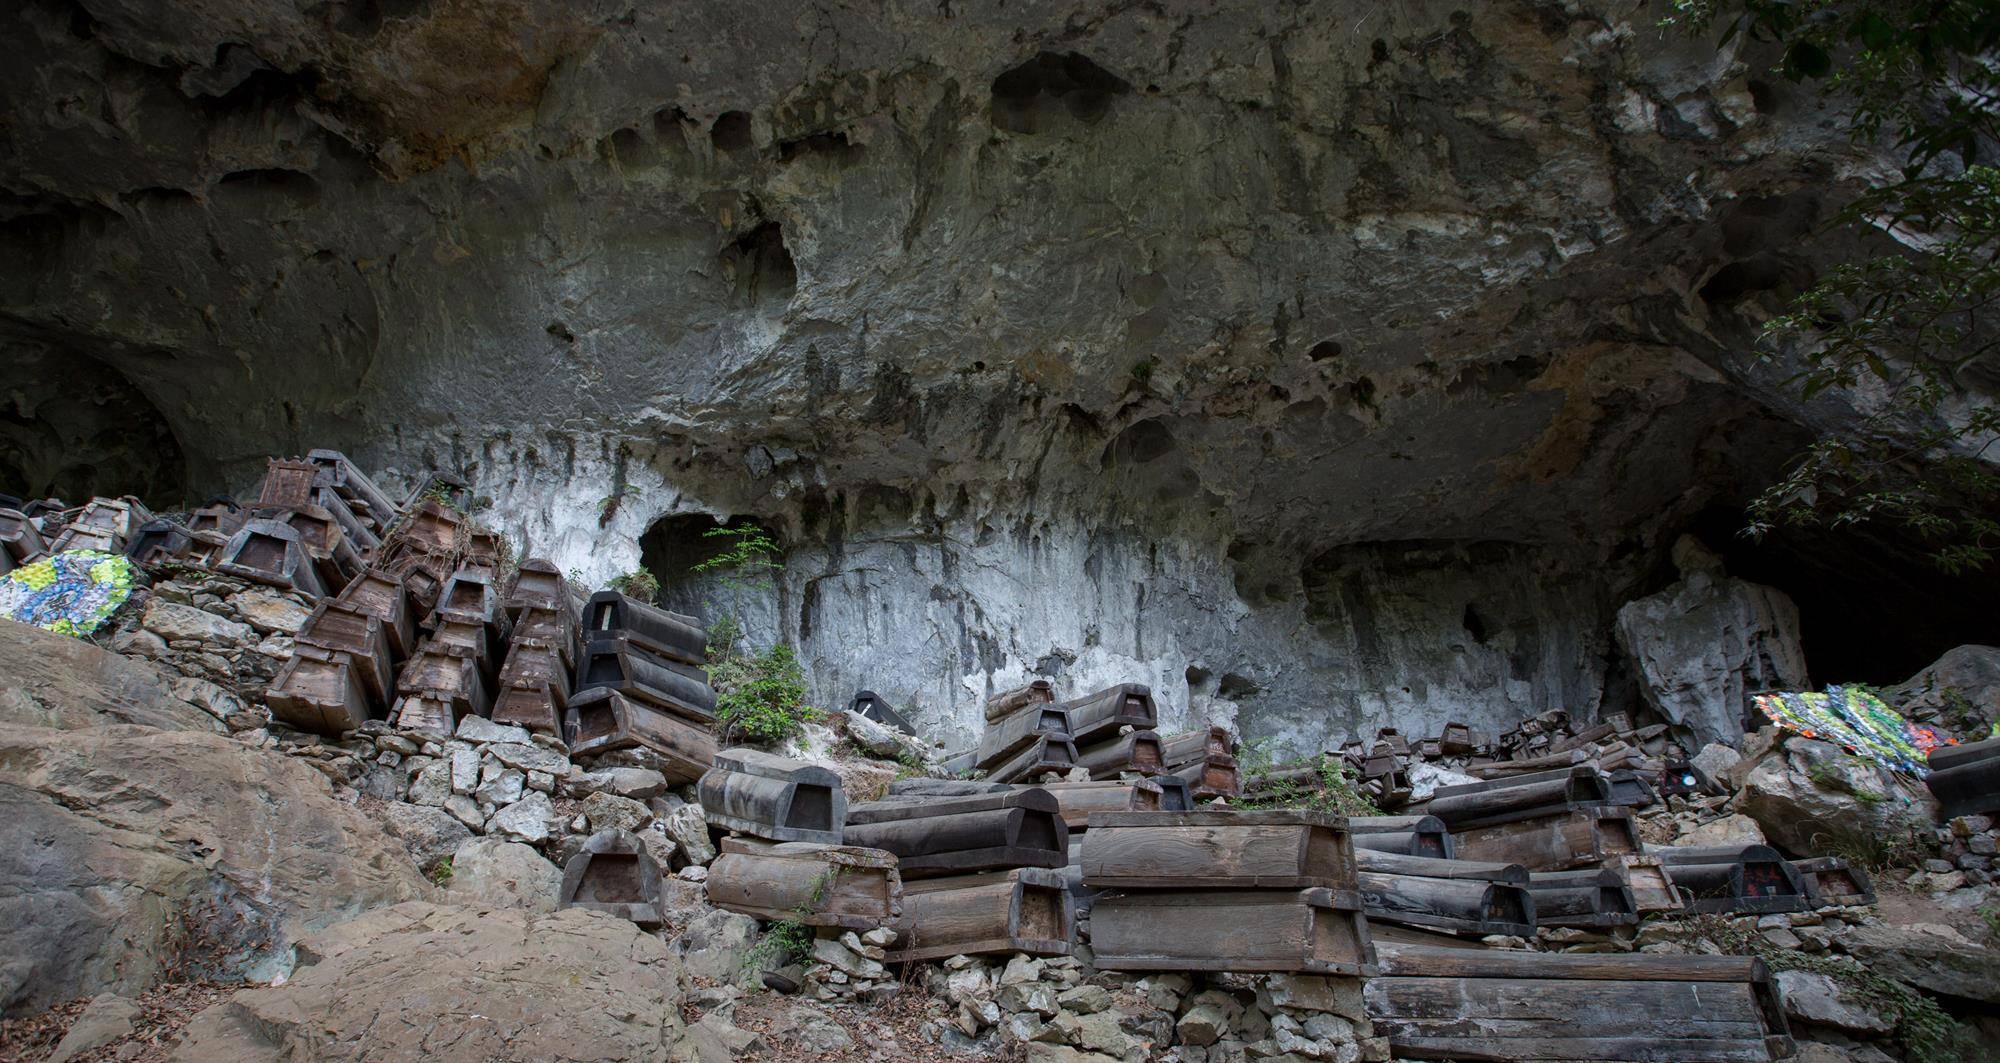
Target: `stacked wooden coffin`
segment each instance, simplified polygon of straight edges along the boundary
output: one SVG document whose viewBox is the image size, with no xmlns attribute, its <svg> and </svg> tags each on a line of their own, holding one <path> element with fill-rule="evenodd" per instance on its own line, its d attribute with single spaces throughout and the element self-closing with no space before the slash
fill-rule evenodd
<svg viewBox="0 0 2000 1063">
<path fill-rule="evenodd" d="M 469 715 L 490 716 L 500 659 L 512 631 L 502 604 L 500 578 L 488 564 L 468 560 L 440 584 L 435 603 L 420 626 L 424 633 L 397 678 L 397 702 L 392 722 L 399 729 L 441 737 L 454 733 L 459 721 Z"/>
<path fill-rule="evenodd" d="M 1949 818 L 1966 815 L 2000 813 L 2000 737 L 1983 741 L 1936 748 L 1927 757 L 1929 773 L 1924 781 L 1940 804 L 1942 817 Z"/>
<path fill-rule="evenodd" d="M 1089 915 L 1096 966 L 1111 970 L 1286 971 L 1352 975 L 1372 972 L 1373 950 L 1356 885 L 1354 854 L 1344 824 L 1339 818 L 1298 811 L 1258 812 L 1203 811 L 1186 813 L 1112 812 L 1092 814 L 1082 848 L 1082 879 L 1087 886 L 1101 891 Z"/>
<path fill-rule="evenodd" d="M 1493 935 L 1534 936 L 1539 915 L 1529 872 L 1520 865 L 1404 855 L 1363 848 L 1355 849 L 1358 891 L 1369 919 L 1376 924 L 1387 923 L 1474 937 Z"/>
<path fill-rule="evenodd" d="M 501 604 L 512 629 L 497 684 L 491 717 L 495 722 L 520 726 L 534 732 L 561 736 L 571 690 L 571 672 L 575 664 L 579 602 L 553 563 L 532 558 L 522 562 Z"/>
<path fill-rule="evenodd" d="M 1139 684 L 1120 684 L 1064 702 L 1061 707 L 1067 717 L 1077 756 L 1077 765 L 1085 769 L 1093 780 L 1114 779 L 1125 773 L 1161 774 L 1165 769 L 1161 743 L 1156 731 L 1157 713 L 1149 687 Z"/>
<path fill-rule="evenodd" d="M 1183 781 L 1195 797 L 1233 797 L 1243 792 L 1234 736 L 1224 727 L 1212 727 L 1208 729 L 1167 736 L 1161 739 L 1161 754 L 1167 773 Z"/>
<path fill-rule="evenodd" d="M 1532 871 L 1560 871 L 1603 866 L 1607 859 L 1643 851 L 1629 811 L 1610 803 L 1610 782 L 1595 767 L 1575 766 L 1526 776 L 1440 788 L 1423 809 L 1451 829 L 1457 854 L 1467 859 L 1520 864 Z"/>
<path fill-rule="evenodd" d="M 985 728 L 971 765 L 995 782 L 1040 781 L 1046 776 L 1065 777 L 1078 764 L 1079 752 L 1073 738 L 1070 716 L 1055 703 L 1050 682 L 1040 679 L 989 698 L 985 708 Z"/>
<path fill-rule="evenodd" d="M 707 649 L 705 632 L 696 620 L 651 606 L 614 591 L 600 591 L 585 603 L 583 645 L 575 664 L 573 690 L 564 713 L 564 733 L 573 753 L 586 754 L 640 746 L 657 754 L 658 768 L 674 783 L 701 779 L 717 755 L 713 730 L 716 695 L 703 668 Z"/>
</svg>

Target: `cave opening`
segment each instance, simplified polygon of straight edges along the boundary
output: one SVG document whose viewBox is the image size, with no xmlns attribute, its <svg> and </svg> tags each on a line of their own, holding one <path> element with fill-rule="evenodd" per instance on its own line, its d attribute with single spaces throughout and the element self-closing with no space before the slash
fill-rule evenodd
<svg viewBox="0 0 2000 1063">
<path fill-rule="evenodd" d="M 1759 540 L 1744 536 L 1744 511 L 1730 506 L 1714 506 L 1699 514 L 1687 530 L 1720 557 L 1729 576 L 1770 586 L 1787 593 L 1799 610 L 1801 645 L 1815 686 L 1846 682 L 1892 684 L 1903 681 L 1955 646 L 1966 644 L 2000 645 L 2000 624 L 1989 605 L 2000 588 L 2000 570 L 1950 574 L 1933 564 L 1925 547 L 1891 531 L 1863 525 L 1844 528 L 1777 528 Z"/>
<path fill-rule="evenodd" d="M 785 242 L 782 226 L 777 222 L 765 222 L 735 240 L 723 251 L 722 260 L 732 279 L 738 295 L 753 306 L 767 306 L 780 310 L 791 301 L 797 285 L 796 264 Z"/>
<path fill-rule="evenodd" d="M 57 497 L 74 505 L 95 496 L 136 496 L 155 509 L 168 510 L 184 505 L 190 489 L 186 456 L 163 411 L 120 370 L 98 359 L 66 350 L 10 345 L 0 357 L 0 493 L 28 498 Z"/>
<path fill-rule="evenodd" d="M 669 514 L 656 520 L 640 538 L 641 566 L 660 582 L 659 603 L 665 609 L 695 617 L 707 627 L 726 617 L 737 617 L 751 630 L 760 618 L 769 624 L 775 617 L 775 587 L 762 586 L 772 582 L 772 574 L 747 570 L 697 572 L 696 567 L 728 554 L 736 540 L 713 532 L 727 528 L 759 531 L 777 542 L 777 537 L 769 528 L 752 518 L 737 515 L 721 521 L 709 514 Z"/>
<path fill-rule="evenodd" d="M 1034 134 L 1045 130 L 1064 113 L 1085 124 L 1094 124 L 1107 113 L 1115 97 L 1131 92 L 1129 84 L 1086 57 L 1076 53 L 1043 52 L 997 76 L 991 87 L 991 120 L 997 128 L 1013 133 Z"/>
</svg>

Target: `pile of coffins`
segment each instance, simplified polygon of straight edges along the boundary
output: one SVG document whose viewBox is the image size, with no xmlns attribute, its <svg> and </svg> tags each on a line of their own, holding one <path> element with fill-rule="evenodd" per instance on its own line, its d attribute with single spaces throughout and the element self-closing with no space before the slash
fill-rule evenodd
<svg viewBox="0 0 2000 1063">
<path fill-rule="evenodd" d="M 641 747 L 656 755 L 658 768 L 675 784 L 700 780 L 715 758 L 714 713 L 716 695 L 702 666 L 707 656 L 706 633 L 696 620 L 642 603 L 618 592 L 606 590 L 591 596 L 584 607 L 585 626 L 582 650 L 575 664 L 574 694 L 566 708 L 564 737 L 578 755 Z"/>
<path fill-rule="evenodd" d="M 1233 736 L 1224 728 L 1214 728 L 1163 736 L 1157 732 L 1157 711 L 1150 689 L 1142 684 L 1119 684 L 1058 703 L 1049 680 L 1036 680 L 990 697 L 984 708 L 985 726 L 978 748 L 947 759 L 946 770 L 972 772 L 992 781 L 1010 783 L 1067 781 L 1174 780 L 1196 797 L 1232 796 L 1242 792 Z"/>
</svg>

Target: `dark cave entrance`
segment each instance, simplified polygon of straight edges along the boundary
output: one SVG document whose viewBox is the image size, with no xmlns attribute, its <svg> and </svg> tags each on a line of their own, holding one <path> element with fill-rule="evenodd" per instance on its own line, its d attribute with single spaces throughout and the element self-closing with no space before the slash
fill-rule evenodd
<svg viewBox="0 0 2000 1063">
<path fill-rule="evenodd" d="M 8 345 L 0 355 L 0 493 L 30 498 L 54 496 L 76 505 L 94 496 L 135 495 L 154 509 L 167 510 L 184 505 L 188 494 L 188 464 L 181 445 L 164 414 L 122 371 L 91 357 L 57 349 Z"/>
<path fill-rule="evenodd" d="M 2000 645 L 2000 622 L 1991 605 L 2000 590 L 2000 570 L 1951 575 L 1934 566 L 1922 544 L 1884 529 L 1777 529 L 1758 542 L 1742 535 L 1744 512 L 1732 507 L 1713 507 L 1698 515 L 1688 530 L 1722 558 L 1729 576 L 1775 587 L 1789 595 L 1799 610 L 1803 648 L 1815 686 L 1841 682 L 1900 683 L 1957 645 L 1970 644 Z"/>
<path fill-rule="evenodd" d="M 775 602 L 775 591 L 754 587 L 739 589 L 728 585 L 725 575 L 719 572 L 697 573 L 695 567 L 728 553 L 734 540 L 710 532 L 724 528 L 753 528 L 779 539 L 768 527 L 750 517 L 733 516 L 722 522 L 708 514 L 674 514 L 657 519 L 640 538 L 641 566 L 660 582 L 659 602 L 665 609 L 695 617 L 707 626 L 740 610 L 754 615 L 743 617 L 754 625 L 755 616 L 772 611 L 767 602 Z M 748 573 L 740 578 L 756 583 L 761 577 Z"/>
</svg>

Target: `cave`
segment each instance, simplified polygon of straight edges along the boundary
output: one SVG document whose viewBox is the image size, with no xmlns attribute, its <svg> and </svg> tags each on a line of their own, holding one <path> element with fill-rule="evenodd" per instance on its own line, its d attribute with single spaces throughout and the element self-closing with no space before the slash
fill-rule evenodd
<svg viewBox="0 0 2000 1063">
<path fill-rule="evenodd" d="M 57 497 L 67 500 L 134 495 L 158 510 L 182 508 L 190 504 L 187 463 L 174 432 L 161 410 L 123 373 L 97 359 L 68 350 L 0 341 L 0 461 L 0 493 L 25 498 Z"/>
<path fill-rule="evenodd" d="M 732 540 L 712 533 L 725 528 L 750 528 L 770 535 L 770 530 L 752 518 L 739 516 L 721 520 L 707 514 L 672 514 L 653 521 L 640 538 L 640 566 L 660 582 L 659 604 L 669 610 L 693 617 L 708 626 L 725 617 L 737 617 L 746 626 L 761 634 L 771 632 L 778 589 L 770 574 L 745 569 L 740 576 L 722 572 L 696 573 L 696 566 L 718 558 L 731 550 Z"/>
</svg>

